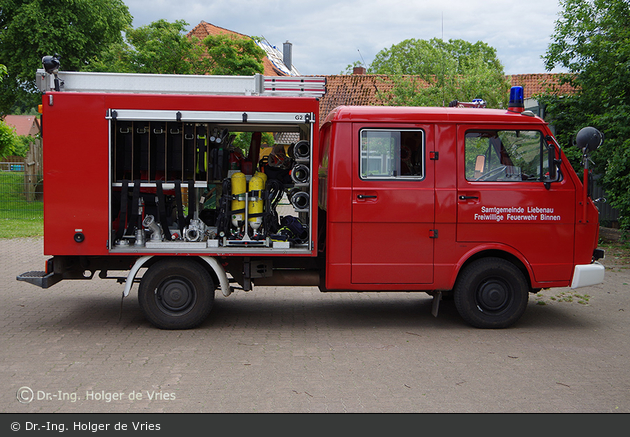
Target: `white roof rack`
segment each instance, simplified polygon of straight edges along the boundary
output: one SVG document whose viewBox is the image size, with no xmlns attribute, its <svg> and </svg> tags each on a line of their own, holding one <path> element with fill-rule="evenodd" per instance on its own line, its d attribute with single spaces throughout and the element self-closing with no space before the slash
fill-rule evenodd
<svg viewBox="0 0 630 437">
<path fill-rule="evenodd" d="M 183 94 L 232 95 L 302 96 L 321 97 L 326 93 L 326 79 L 322 77 L 283 77 L 263 76 L 259 74 L 252 76 L 225 76 L 158 74 L 115 73 L 87 72 L 70 72 L 60 71 L 56 74 L 59 81 L 59 91 L 85 92 Z M 55 76 L 40 68 L 37 72 L 37 86 L 42 92 L 55 91 Z"/>
</svg>

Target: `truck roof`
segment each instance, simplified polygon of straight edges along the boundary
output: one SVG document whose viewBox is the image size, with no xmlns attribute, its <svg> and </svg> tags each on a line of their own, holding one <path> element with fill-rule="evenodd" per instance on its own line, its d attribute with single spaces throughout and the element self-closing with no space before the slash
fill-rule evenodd
<svg viewBox="0 0 630 437">
<path fill-rule="evenodd" d="M 339 106 L 329 113 L 324 122 L 372 122 L 377 121 L 381 123 L 416 122 L 446 122 L 469 123 L 509 123 L 546 124 L 542 119 L 527 111 L 521 113 L 500 109 L 472 108 L 430 107 L 371 106 Z"/>
</svg>

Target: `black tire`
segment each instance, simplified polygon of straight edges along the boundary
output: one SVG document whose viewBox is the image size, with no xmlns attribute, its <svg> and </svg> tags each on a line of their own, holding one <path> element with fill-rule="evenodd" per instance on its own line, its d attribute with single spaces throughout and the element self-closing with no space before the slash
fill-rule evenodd
<svg viewBox="0 0 630 437">
<path fill-rule="evenodd" d="M 215 285 L 211 275 L 201 266 L 193 260 L 181 259 L 164 259 L 153 264 L 143 276 L 140 285 L 138 293 L 138 300 L 145 317 L 155 326 L 161 329 L 191 329 L 202 323 L 208 316 L 213 306 Z"/>
<path fill-rule="evenodd" d="M 513 264 L 501 258 L 484 258 L 473 262 L 462 271 L 456 283 L 454 290 L 454 299 L 456 307 L 461 317 L 472 326 L 480 328 L 506 328 L 515 323 L 523 314 L 527 306 L 529 291 L 528 283 L 522 272 Z"/>
</svg>

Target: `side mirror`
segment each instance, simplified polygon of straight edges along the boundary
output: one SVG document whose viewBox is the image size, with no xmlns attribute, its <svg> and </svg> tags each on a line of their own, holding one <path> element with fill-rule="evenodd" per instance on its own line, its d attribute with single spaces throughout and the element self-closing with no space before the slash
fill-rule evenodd
<svg viewBox="0 0 630 437">
<path fill-rule="evenodd" d="M 580 130 L 576 136 L 575 141 L 575 145 L 581 149 L 583 153 L 583 158 L 584 174 L 583 179 L 584 193 L 584 197 L 583 201 L 584 207 L 583 217 L 586 218 L 586 209 L 587 197 L 592 197 L 592 172 L 589 168 L 589 153 L 598 149 L 604 141 L 604 135 L 599 131 L 592 127 L 585 127 Z"/>
<path fill-rule="evenodd" d="M 591 127 L 585 127 L 580 130 L 576 136 L 575 141 L 575 145 L 585 153 L 594 151 L 600 147 L 604 139 L 604 135 L 599 131 L 595 128 Z"/>
</svg>

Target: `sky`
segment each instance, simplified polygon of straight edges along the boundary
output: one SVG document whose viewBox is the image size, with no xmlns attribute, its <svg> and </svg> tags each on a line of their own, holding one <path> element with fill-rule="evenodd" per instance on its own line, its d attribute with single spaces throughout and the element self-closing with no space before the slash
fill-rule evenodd
<svg viewBox="0 0 630 437">
<path fill-rule="evenodd" d="M 302 75 L 332 75 L 341 73 L 358 60 L 368 66 L 379 51 L 408 39 L 460 39 L 474 43 L 480 40 L 494 47 L 507 75 L 517 74 L 544 73 L 545 69 L 541 56 L 545 54 L 561 7 L 558 0 L 347 0 L 343 1 L 327 0 L 308 1 L 274 0 L 123 0 L 133 17 L 133 28 L 161 19 L 171 22 L 178 20 L 187 21 L 189 31 L 202 21 L 246 35 L 262 37 L 281 50 L 285 41 L 291 42 L 293 49 L 293 64 Z"/>
</svg>

